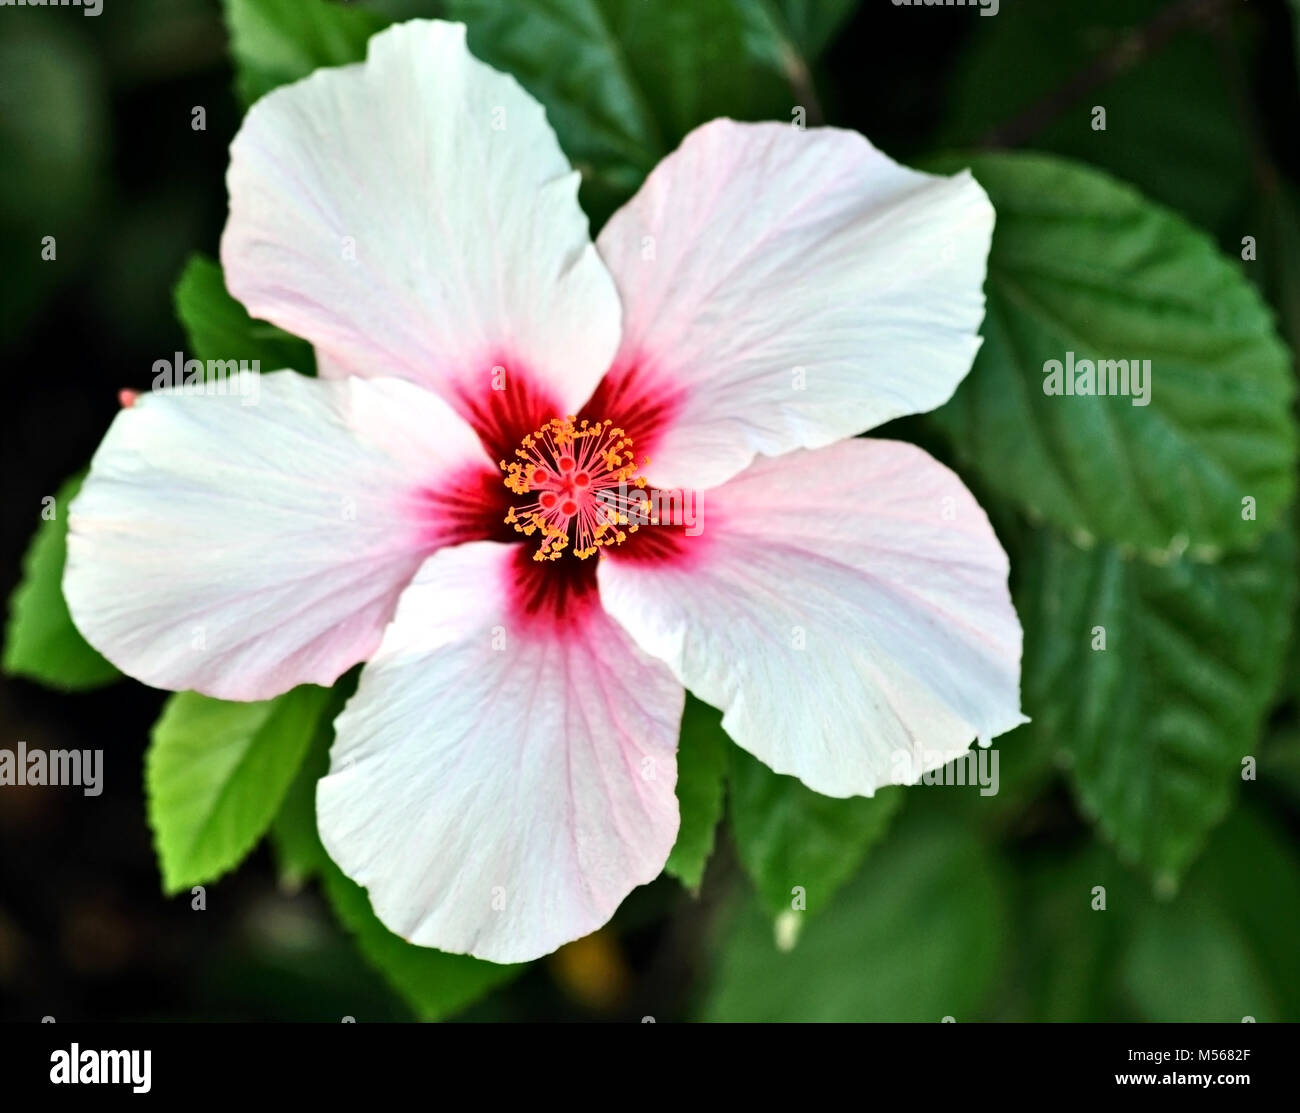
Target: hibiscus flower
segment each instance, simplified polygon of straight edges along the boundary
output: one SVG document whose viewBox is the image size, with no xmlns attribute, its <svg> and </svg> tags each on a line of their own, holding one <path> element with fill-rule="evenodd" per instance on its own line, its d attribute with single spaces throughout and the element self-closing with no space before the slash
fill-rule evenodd
<svg viewBox="0 0 1300 1113">
<path fill-rule="evenodd" d="M 983 511 L 955 475 L 910 444 L 852 437 L 889 419 L 939 406 L 968 371 L 976 351 L 993 209 L 969 173 L 937 178 L 898 166 L 855 132 L 716 120 L 689 134 L 591 243 L 572 171 L 541 108 L 516 82 L 470 56 L 461 25 L 419 20 L 377 34 L 363 64 L 322 70 L 255 103 L 231 147 L 229 220 L 220 247 L 228 287 L 252 314 L 313 342 L 319 378 L 282 370 L 262 375 L 258 401 L 155 390 L 116 415 L 71 512 L 65 591 L 77 627 L 113 664 L 147 684 L 232 700 L 267 699 L 303 683 L 327 685 L 363 661 L 357 690 L 337 720 L 329 774 L 317 786 L 318 829 L 331 858 L 368 892 L 379 919 L 410 942 L 505 963 L 535 958 L 604 924 L 631 889 L 658 876 L 678 833 L 675 751 L 686 688 L 720 709 L 730 738 L 771 767 L 831 796 L 870 795 L 881 785 L 916 777 L 1019 723 L 1020 630 L 1007 590 L 1007 560 Z M 684 492 L 692 519 L 638 520 L 634 492 Z"/>
</svg>

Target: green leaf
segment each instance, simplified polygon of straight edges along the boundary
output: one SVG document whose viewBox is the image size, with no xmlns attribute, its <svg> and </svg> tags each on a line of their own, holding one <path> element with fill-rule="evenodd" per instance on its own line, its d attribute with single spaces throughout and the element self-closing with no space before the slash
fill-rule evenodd
<svg viewBox="0 0 1300 1113">
<path fill-rule="evenodd" d="M 1290 409 L 1293 390 L 1287 350 L 1275 335 L 1271 315 L 1250 283 L 1201 235 L 1177 217 L 1103 174 L 1052 157 L 990 154 L 970 161 L 998 212 L 989 266 L 984 343 L 971 373 L 936 416 L 959 454 L 992 489 L 1068 533 L 1160 551 L 1190 544 L 1203 553 L 1251 546 L 1286 510 L 1295 488 L 1296 435 Z M 1066 361 L 1068 352 L 1076 359 L 1150 361 L 1146 406 L 1136 397 L 1046 395 L 1046 361 Z M 1245 517 L 1245 498 L 1253 498 L 1256 520 Z"/>
<path fill-rule="evenodd" d="M 860 5 L 861 0 L 762 0 L 761 7 L 768 11 L 777 24 L 784 38 L 794 46 L 805 60 L 814 61 L 826 48 L 832 39 Z M 749 0 L 736 0 L 743 7 L 755 7 Z"/>
<path fill-rule="evenodd" d="M 767 919 L 761 909 L 746 903 L 715 951 L 721 957 L 703 1012 L 706 1020 L 740 1022 L 940 1021 L 944 1016 L 970 1021 L 998 978 L 1007 919 L 996 870 L 979 843 L 961 826 L 938 815 L 905 817 L 883 853 L 874 855 L 825 911 L 807 924 L 802 945 L 787 954 L 776 950 Z"/>
<path fill-rule="evenodd" d="M 582 201 L 596 226 L 634 192 L 646 174 L 693 128 L 720 115 L 739 119 L 790 118 L 790 93 L 772 61 L 778 49 L 756 47 L 757 28 L 741 3 L 684 0 L 446 0 L 446 15 L 467 23 L 469 47 L 478 58 L 513 75 L 543 104 L 567 157 L 583 174 Z"/>
<path fill-rule="evenodd" d="M 373 913 L 365 890 L 348 879 L 333 862 L 327 860 L 322 871 L 322 884 L 340 923 L 353 935 L 362 954 L 407 1002 L 420 1020 L 431 1021 L 448 1017 L 463 1009 L 494 988 L 516 977 L 525 967 L 521 965 L 498 965 L 469 957 L 413 945 L 388 930 Z"/>
<path fill-rule="evenodd" d="M 904 797 L 898 787 L 882 788 L 874 797 L 833 798 L 816 793 L 793 777 L 777 774 L 735 745 L 731 749 L 731 828 L 740 860 L 753 881 L 768 914 L 792 925 L 803 921 L 789 919 L 796 896 L 802 895 L 808 914 L 825 908 L 841 885 L 853 874 L 872 845 L 882 837 Z"/>
<path fill-rule="evenodd" d="M 698 889 L 715 841 L 715 830 L 722 813 L 730 740 L 721 728 L 721 713 L 688 695 L 684 711 L 678 753 L 677 788 L 681 819 L 678 836 L 664 869 L 690 889 Z"/>
<path fill-rule="evenodd" d="M 749 51 L 755 58 L 764 60 L 773 71 L 783 75 L 796 102 L 808 111 L 810 124 L 818 122 L 813 110 L 820 111 L 810 69 L 830 40 L 858 6 L 860 0 L 732 0 L 747 22 Z M 786 109 L 785 118 L 791 119 L 790 109 Z"/>
<path fill-rule="evenodd" d="M 177 315 L 186 331 L 191 355 L 202 361 L 257 360 L 263 373 L 287 368 L 308 374 L 314 374 L 314 355 L 311 345 L 268 323 L 251 318 L 240 303 L 227 292 L 220 264 L 196 252 L 188 260 L 174 292 Z"/>
<path fill-rule="evenodd" d="M 354 692 L 360 670 L 359 666 L 346 674 L 330 689 L 326 705 L 319 718 L 308 748 L 271 824 L 268 835 L 275 854 L 282 884 L 288 889 L 295 890 L 308 880 L 318 876 L 330 862 L 318 835 L 316 820 L 316 783 L 328 772 L 330 748 L 334 737 L 334 721 Z"/>
<path fill-rule="evenodd" d="M 307 76 L 318 67 L 340 65 L 362 60 L 368 38 L 386 24 L 387 20 L 373 12 L 323 0 L 224 0 L 224 10 L 236 71 L 236 89 L 241 100 L 246 106 L 272 89 Z"/>
<path fill-rule="evenodd" d="M 1078 799 L 1127 861 L 1142 863 L 1170 890 L 1232 805 L 1241 782 L 1242 758 L 1252 755 L 1279 679 L 1295 590 L 1294 545 L 1288 534 L 1271 535 L 1256 553 L 1235 555 L 1218 564 L 1199 563 L 1184 557 L 1162 566 L 1128 556 L 1108 545 L 1085 551 L 1044 531 L 1018 562 L 1022 583 L 1017 605 L 1027 634 L 1023 683 L 1027 710 L 1041 739 L 1068 757 Z"/>
<path fill-rule="evenodd" d="M 265 833 L 301 763 L 328 700 L 329 690 L 306 684 L 272 700 L 247 703 L 218 700 L 187 691 L 170 697 L 155 728 L 146 761 L 148 812 L 167 894 L 217 878 L 237 865 Z"/>
<path fill-rule="evenodd" d="M 1197 225 L 1238 237 L 1237 209 L 1254 193 L 1248 129 L 1240 118 L 1231 72 L 1225 69 L 1218 29 L 1207 35 L 1194 26 L 1164 40 L 1145 55 L 1134 55 L 1131 48 L 1139 30 L 1170 5 L 1169 0 L 1095 0 L 1083 5 L 1003 3 L 997 17 L 975 20 L 970 43 L 958 60 L 948 96 L 952 117 L 939 136 L 939 145 L 953 150 L 982 146 L 992 133 L 1042 106 L 1078 74 L 1098 71 L 1104 59 L 1121 61 L 1119 68 L 1098 87 L 1080 93 L 1012 144 L 1085 161 L 1137 186 L 1146 194 L 1181 211 Z M 1106 108 L 1106 131 L 1093 130 L 1094 105 Z M 1251 20 L 1250 5 L 1240 5 L 1234 21 Z"/>
<path fill-rule="evenodd" d="M 55 517 L 42 520 L 24 558 L 22 579 L 11 598 L 3 658 L 4 673 L 31 678 L 53 687 L 68 690 L 81 690 L 97 687 L 117 679 L 122 674 L 89 645 L 74 626 L 62 593 L 61 584 L 66 558 L 67 509 L 85 477 L 83 472 L 67 480 L 55 495 L 52 508 Z"/>
</svg>

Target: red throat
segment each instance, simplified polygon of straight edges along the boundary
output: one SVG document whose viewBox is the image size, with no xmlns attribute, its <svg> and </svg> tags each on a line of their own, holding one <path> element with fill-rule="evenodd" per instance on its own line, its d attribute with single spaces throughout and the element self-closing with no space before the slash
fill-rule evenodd
<svg viewBox="0 0 1300 1113">
<path fill-rule="evenodd" d="M 547 636 L 580 636 L 584 616 L 598 601 L 595 556 L 653 563 L 691 559 L 696 547 L 681 527 L 640 528 L 626 516 L 625 493 L 647 487 L 641 472 L 648 460 L 633 455 L 632 434 L 642 452 L 660 437 L 680 398 L 631 364 L 613 369 L 578 416 L 550 417 L 562 411 L 527 369 L 503 357 L 497 369 L 505 372 L 499 383 L 484 377 L 481 389 L 461 391 L 457 407 L 472 425 L 491 454 L 500 459 L 500 471 L 472 468 L 447 487 L 428 492 L 431 547 L 478 539 L 519 542 L 504 588 L 520 626 L 549 632 Z"/>
</svg>

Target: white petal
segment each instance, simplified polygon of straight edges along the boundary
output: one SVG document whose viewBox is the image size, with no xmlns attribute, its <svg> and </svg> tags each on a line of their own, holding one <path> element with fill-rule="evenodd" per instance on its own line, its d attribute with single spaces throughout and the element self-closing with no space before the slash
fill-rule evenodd
<svg viewBox="0 0 1300 1113">
<path fill-rule="evenodd" d="M 437 397 L 403 380 L 348 380 L 325 383 L 285 371 L 260 376 L 258 396 L 188 394 L 184 388 L 148 393 L 117 415 L 71 508 L 64 590 L 74 622 L 90 643 L 124 672 L 154 686 L 240 700 L 264 699 L 304 682 L 327 685 L 375 648 L 400 594 L 426 556 L 441 545 L 486 535 L 479 496 L 495 469 L 468 426 Z"/>
<path fill-rule="evenodd" d="M 624 337 L 604 394 L 618 396 L 617 383 L 629 379 L 628 395 L 654 398 L 667 415 L 650 430 L 623 419 L 640 449 L 649 450 L 656 480 L 667 486 L 707 488 L 738 472 L 754 457 L 832 443 L 902 415 L 930 410 L 946 400 L 971 367 L 984 307 L 982 288 L 993 222 L 992 205 L 968 172 L 944 179 L 900 167 L 855 132 L 716 120 L 697 129 L 653 171 L 636 196 L 609 221 L 597 245 L 618 286 L 624 310 Z"/>
<path fill-rule="evenodd" d="M 631 889 L 659 875 L 677 834 L 675 748 L 685 694 L 664 666 L 645 657 L 601 610 L 593 585 L 567 593 L 560 608 L 533 608 L 544 575 L 564 575 L 556 565 L 538 565 L 524 547 L 484 542 L 443 550 L 428 561 L 404 596 L 379 651 L 362 672 L 358 691 L 337 721 L 330 773 L 317 787 L 318 823 L 325 848 L 347 874 L 368 889 L 376 914 L 390 929 L 415 943 L 504 963 L 533 959 L 603 925 Z"/>
<path fill-rule="evenodd" d="M 571 170 L 539 105 L 515 81 L 471 57 L 461 24 L 412 20 L 374 36 L 365 64 L 320 70 L 301 82 L 274 91 L 253 105 L 231 147 L 230 214 L 220 250 L 229 289 L 251 312 L 311 341 L 321 355 L 322 375 L 401 376 L 435 389 L 465 413 L 500 400 L 500 368 L 553 400 L 562 416 L 588 397 L 618 343 L 618 296 L 589 238 L 587 221 L 576 200 L 579 175 Z"/>
<path fill-rule="evenodd" d="M 955 475 L 913 446 L 888 441 L 850 440 L 829 448 L 760 461 L 723 486 L 703 494 L 700 535 L 681 539 L 674 560 L 624 560 L 613 550 L 598 572 L 604 606 L 648 653 L 665 661 L 691 692 L 724 711 L 723 726 L 737 743 L 778 772 L 795 775 L 814 790 L 833 796 L 870 795 L 884 783 L 908 783 L 962 753 L 977 736 L 984 741 L 1021 723 L 1018 694 L 1021 630 L 1007 591 L 1007 560 L 984 513 Z"/>
</svg>

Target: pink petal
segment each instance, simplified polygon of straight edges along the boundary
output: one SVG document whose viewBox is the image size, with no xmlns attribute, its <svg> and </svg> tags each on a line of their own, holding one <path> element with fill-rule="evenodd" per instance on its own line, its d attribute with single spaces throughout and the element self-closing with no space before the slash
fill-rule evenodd
<svg viewBox="0 0 1300 1113">
<path fill-rule="evenodd" d="M 572 412 L 590 395 L 617 345 L 620 313 L 616 291 L 593 246 L 576 195 L 580 176 L 569 167 L 540 106 L 512 79 L 476 61 L 466 49 L 462 25 L 412 20 L 373 37 L 365 64 L 325 70 L 265 96 L 249 112 L 231 148 L 229 219 L 220 251 L 229 288 L 251 312 L 311 341 L 317 347 L 322 375 L 399 376 L 433 388 L 467 416 L 503 408 L 502 394 L 518 390 L 545 400 L 543 419 Z"/>
<path fill-rule="evenodd" d="M 540 565 L 521 547 L 482 542 L 444 550 L 431 558 L 405 593 L 380 649 L 363 670 L 357 693 L 337 721 L 330 773 L 317 787 L 320 836 L 333 859 L 369 893 L 375 912 L 390 929 L 415 943 L 504 963 L 531 960 L 603 925 L 631 889 L 658 876 L 676 837 L 675 751 L 684 695 L 665 667 L 645 657 L 600 609 L 589 576 L 568 577 L 557 565 Z"/>
<path fill-rule="evenodd" d="M 905 414 L 930 410 L 946 400 L 972 365 L 984 303 L 982 288 L 994 214 L 987 198 L 968 173 L 942 179 L 900 167 L 854 132 L 716 120 L 691 132 L 599 234 L 598 247 L 618 286 L 625 316 L 621 348 L 589 414 L 618 420 L 651 458 L 656 482 L 706 489 L 737 473 L 757 454 L 776 455 L 801 447 L 821 447 Z"/>
<path fill-rule="evenodd" d="M 675 532 L 677 546 L 662 560 L 624 559 L 619 549 L 602 562 L 598 573 L 601 602 L 647 653 L 666 662 L 688 689 L 724 711 L 723 726 L 737 743 L 778 772 L 795 775 L 815 790 L 831 796 L 870 795 L 884 783 L 908 783 L 964 752 L 974 738 L 986 741 L 1022 722 L 1018 695 L 1021 630 L 1007 590 L 1007 560 L 985 515 L 955 475 L 913 446 L 889 441 L 849 440 L 825 449 L 761 461 L 704 496 L 703 532 L 693 538 Z"/>
<path fill-rule="evenodd" d="M 118 413 L 71 508 L 64 590 L 74 622 L 90 643 L 123 671 L 153 686 L 240 700 L 264 699 L 304 682 L 327 685 L 374 649 L 402 591 L 427 555 L 441 546 L 495 533 L 502 517 L 500 475 L 472 432 L 439 398 L 401 379 L 322 382 L 284 371 L 259 376 L 259 395 L 189 395 L 182 389 L 148 393 Z"/>
</svg>

